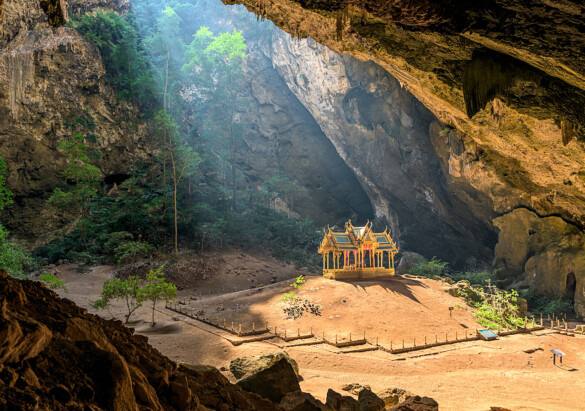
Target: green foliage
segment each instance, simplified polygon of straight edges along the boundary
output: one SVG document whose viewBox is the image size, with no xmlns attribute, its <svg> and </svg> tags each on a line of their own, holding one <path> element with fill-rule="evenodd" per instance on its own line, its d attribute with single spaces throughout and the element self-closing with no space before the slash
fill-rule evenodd
<svg viewBox="0 0 585 411">
<path fill-rule="evenodd" d="M 53 275 L 49 273 L 44 273 L 46 274 L 41 274 L 39 277 L 40 281 L 45 284 L 48 288 L 55 290 L 56 289 L 62 289 L 66 292 L 68 292 L 68 290 L 64 282 L 65 281 L 60 280 Z"/>
<path fill-rule="evenodd" d="M 451 131 L 452 129 L 448 127 L 447 127 L 443 129 L 439 132 L 440 137 L 441 136 L 443 136 Z"/>
<path fill-rule="evenodd" d="M 448 263 L 437 259 L 433 257 L 430 261 L 423 258 L 420 259 L 415 266 L 412 267 L 408 272 L 408 274 L 427 277 L 432 278 L 435 276 L 439 276 L 444 275 Z"/>
<path fill-rule="evenodd" d="M 145 258 L 150 256 L 154 253 L 155 249 L 152 245 L 144 242 L 138 241 L 131 241 L 120 244 L 115 250 L 115 257 L 118 264 L 127 263 L 125 262 L 134 261 L 137 257 L 141 257 Z"/>
<path fill-rule="evenodd" d="M 472 285 L 476 284 L 484 286 L 494 282 L 496 277 L 497 270 L 492 271 L 482 270 L 478 270 L 476 271 L 472 271 L 458 272 L 451 274 L 451 278 L 455 281 L 467 280 Z"/>
<path fill-rule="evenodd" d="M 27 279 L 26 270 L 25 269 L 33 263 L 33 261 L 28 250 L 21 244 L 8 240 L 9 232 L 0 224 L 0 269 L 6 270 L 10 276 L 20 279 Z"/>
<path fill-rule="evenodd" d="M 121 16 L 111 11 L 105 12 L 98 10 L 93 13 L 82 15 L 71 23 L 76 30 L 99 47 L 106 70 L 108 78 L 116 88 L 120 99 L 139 103 L 144 110 L 149 111 L 153 108 L 157 101 L 155 93 L 155 81 L 149 64 L 141 44 L 132 13 Z"/>
<path fill-rule="evenodd" d="M 174 284 L 166 282 L 163 271 L 164 267 L 161 267 L 156 270 L 150 270 L 146 277 L 146 283 L 143 287 L 142 290 L 145 300 L 152 301 L 152 326 L 155 326 L 155 307 L 157 302 L 162 300 L 167 301 L 176 298 L 176 294 L 177 288 Z"/>
<path fill-rule="evenodd" d="M 232 211 L 236 213 L 237 207 L 238 185 L 238 170 L 237 166 L 238 144 L 241 138 L 241 130 L 235 119 L 237 112 L 243 110 L 245 101 L 242 96 L 244 85 L 244 64 L 247 57 L 246 51 L 247 47 L 241 32 L 224 33 L 214 37 L 207 27 L 202 27 L 194 36 L 186 54 L 188 61 L 183 67 L 184 72 L 197 87 L 193 87 L 191 98 L 196 104 L 196 108 L 205 119 L 200 124 L 204 133 L 212 134 L 213 138 L 208 140 L 210 150 L 217 158 L 219 164 L 224 166 L 222 172 L 227 178 L 223 179 L 225 189 L 231 187 L 232 203 Z"/>
<path fill-rule="evenodd" d="M 300 291 L 305 281 L 304 275 L 299 275 L 296 279 L 290 286 L 295 288 L 289 292 L 284 294 L 279 300 L 283 303 L 283 311 L 286 316 L 294 320 L 303 316 L 305 312 L 318 316 L 321 316 L 320 306 L 312 303 L 307 299 L 303 300 L 296 295 L 295 290 Z"/>
<path fill-rule="evenodd" d="M 126 304 L 128 312 L 125 316 L 125 321 L 127 324 L 131 316 L 136 310 L 141 307 L 143 302 L 147 300 L 147 297 L 144 292 L 144 287 L 141 286 L 142 280 L 136 276 L 131 276 L 124 280 L 117 278 L 115 278 L 105 281 L 102 292 L 99 299 L 91 304 L 96 309 L 107 309 L 111 300 L 124 300 Z"/>
<path fill-rule="evenodd" d="M 69 168 L 63 176 L 64 184 L 56 189 L 50 201 L 53 206 L 76 214 L 77 226 L 69 233 L 55 233 L 54 239 L 34 251 L 48 262 L 80 259 L 103 262 L 124 261 L 149 253 L 149 245 L 167 251 L 173 237 L 175 248 L 193 246 L 201 250 L 218 248 L 228 244 L 250 250 L 269 251 L 276 257 L 299 266 L 319 267 L 320 259 L 316 252 L 320 239 L 320 231 L 311 220 L 296 217 L 292 212 L 295 203 L 306 200 L 306 190 L 296 181 L 278 172 L 269 178 L 262 189 L 250 189 L 238 166 L 243 144 L 243 127 L 236 119 L 246 108 L 247 84 L 245 80 L 247 44 L 241 32 L 233 31 L 216 35 L 209 28 L 201 27 L 207 17 L 192 11 L 205 9 L 205 2 L 190 0 L 171 0 L 163 2 L 144 0 L 133 5 L 133 12 L 121 17 L 114 13 L 99 11 L 77 17 L 72 25 L 100 50 L 110 82 L 117 88 L 119 98 L 138 103 L 142 111 L 148 110 L 152 148 L 159 154 L 143 163 L 132 162 L 126 174 L 131 177 L 103 196 L 93 182 L 100 171 L 92 167 L 98 152 L 91 148 L 95 141 L 95 120 L 87 113 L 70 122 L 74 135 L 62 143 L 61 148 L 69 157 Z M 270 35 L 271 28 L 259 29 L 248 32 L 252 39 Z M 252 18 L 245 13 L 233 15 L 232 23 Z M 286 213 L 275 210 L 279 199 L 287 204 Z M 192 129 L 188 130 L 187 117 L 195 122 Z M 138 135 L 135 126 L 127 133 Z M 127 119 L 121 118 L 120 124 L 131 124 Z"/>
<path fill-rule="evenodd" d="M 542 314 L 546 316 L 551 315 L 555 315 L 560 316 L 564 314 L 574 314 L 574 301 L 570 299 L 556 298 L 551 298 L 537 293 L 533 291 L 529 291 L 520 295 L 527 300 L 528 310 L 533 314 Z"/>
<path fill-rule="evenodd" d="M 22 245 L 8 239 L 9 233 L 0 223 L 0 269 L 6 270 L 10 276 L 20 279 L 25 279 L 29 277 L 25 274 L 25 268 L 33 263 L 33 261 L 28 250 Z M 12 204 L 12 192 L 6 188 L 6 179 L 7 165 L 0 154 L 0 212 L 7 205 Z"/>
<path fill-rule="evenodd" d="M 291 290 L 290 292 L 284 294 L 279 300 L 279 301 L 290 304 L 298 302 L 298 298 L 296 294 L 295 295 L 295 290 Z M 299 275 L 296 279 L 294 283 L 290 284 L 290 286 L 299 291 L 302 289 L 302 285 L 304 284 L 306 280 L 305 280 L 303 275 Z"/>
<path fill-rule="evenodd" d="M 498 326 L 503 327 L 509 326 L 514 327 L 520 327 L 525 326 L 524 319 L 518 317 L 518 304 L 517 306 L 518 293 L 514 290 L 508 291 L 500 290 L 488 284 L 488 293 L 483 292 L 483 298 L 481 302 L 477 304 L 477 309 L 474 314 L 478 322 L 483 326 L 496 330 Z"/>
<path fill-rule="evenodd" d="M 50 206 L 60 210 L 74 213 L 77 218 L 77 228 L 79 229 L 86 252 L 89 252 L 83 225 L 83 221 L 87 214 L 90 200 L 97 195 L 97 186 L 101 173 L 100 169 L 90 163 L 91 159 L 97 157 L 99 153 L 90 147 L 88 143 L 95 143 L 99 137 L 94 132 L 97 126 L 94 117 L 86 110 L 82 115 L 77 117 L 71 122 L 66 122 L 65 126 L 74 132 L 68 139 L 59 143 L 59 149 L 65 152 L 69 160 L 68 165 L 62 174 L 67 184 L 63 189 L 58 187 L 54 190 L 52 195 L 47 201 Z"/>
<path fill-rule="evenodd" d="M 5 207 L 13 202 L 12 198 L 13 194 L 11 191 L 6 188 L 6 178 L 7 166 L 3 158 L 2 154 L 0 154 L 0 211 L 2 211 Z"/>
</svg>

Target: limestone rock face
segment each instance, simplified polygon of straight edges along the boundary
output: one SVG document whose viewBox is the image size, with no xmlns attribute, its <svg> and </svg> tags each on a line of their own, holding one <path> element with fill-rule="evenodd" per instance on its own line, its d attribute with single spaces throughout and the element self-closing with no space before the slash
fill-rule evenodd
<svg viewBox="0 0 585 411">
<path fill-rule="evenodd" d="M 65 156 L 56 149 L 59 141 L 69 134 L 62 123 L 80 115 L 86 108 L 94 115 L 99 125 L 96 131 L 101 137 L 99 147 L 103 154 L 99 164 L 105 176 L 126 173 L 128 158 L 132 155 L 143 157 L 149 155 L 141 141 L 145 134 L 146 125 L 139 123 L 137 134 L 130 133 L 116 119 L 125 114 L 133 115 L 134 108 L 116 100 L 115 92 L 105 80 L 105 71 L 99 51 L 74 30 L 63 26 L 53 27 L 52 15 L 47 15 L 37 0 L 16 0 L 5 3 L 0 31 L 0 149 L 8 166 L 7 185 L 15 195 L 14 204 L 6 209 L 3 219 L 7 228 L 19 237 L 34 242 L 42 241 L 41 235 L 50 232 L 63 222 L 48 216 L 44 202 L 62 178 L 60 174 L 65 166 Z M 82 9 L 87 7 L 87 2 L 69 1 L 68 5 Z M 94 1 L 95 5 L 107 6 L 118 2 Z M 44 2 L 52 13 L 56 11 L 48 2 Z"/>
<path fill-rule="evenodd" d="M 495 223 L 500 229 L 499 241 L 496 247 L 497 261 L 498 265 L 502 267 L 501 276 L 509 281 L 516 281 L 515 287 L 524 287 L 533 289 L 541 293 L 556 297 L 564 297 L 575 300 L 575 311 L 581 315 L 585 315 L 585 256 L 583 252 L 585 245 L 582 230 L 559 217 L 540 217 L 530 210 L 524 209 L 518 209 L 510 213 L 496 219 Z"/>
<path fill-rule="evenodd" d="M 401 246 L 430 256 L 439 254 L 455 262 L 466 255 L 474 255 L 482 259 L 490 259 L 495 236 L 490 227 L 474 216 L 468 206 L 450 192 L 438 158 L 433 147 L 432 131 L 439 126 L 435 117 L 380 66 L 371 62 L 364 62 L 334 52 L 310 39 L 294 39 L 278 30 L 273 35 L 273 63 L 290 89 L 313 116 L 340 156 L 354 173 L 373 204 L 375 215 L 390 223 L 393 236 Z"/>
<path fill-rule="evenodd" d="M 319 224 L 324 225 L 345 221 L 349 218 L 360 221 L 373 218 L 372 203 L 356 176 L 339 155 L 317 122 L 290 89 L 275 67 L 273 61 L 277 56 L 272 45 L 273 39 L 269 35 L 249 42 L 249 56 L 247 60 L 248 105 L 238 121 L 243 125 L 244 135 L 239 149 L 242 154 L 239 160 L 239 166 L 251 187 L 260 188 L 278 170 L 290 179 L 297 180 L 307 191 L 302 197 L 290 204 L 280 204 L 281 209 L 304 216 L 309 216 Z M 213 11 L 214 18 L 221 20 L 228 9 L 218 4 L 218 9 Z M 233 27 L 239 30 L 248 28 L 247 26 Z"/>
</svg>

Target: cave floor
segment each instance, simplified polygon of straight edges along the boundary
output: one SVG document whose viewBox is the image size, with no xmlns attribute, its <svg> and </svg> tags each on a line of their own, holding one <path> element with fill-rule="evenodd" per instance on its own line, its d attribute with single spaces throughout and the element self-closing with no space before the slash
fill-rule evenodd
<svg viewBox="0 0 585 411">
<path fill-rule="evenodd" d="M 370 385 L 373 391 L 394 387 L 406 389 L 418 395 L 432 397 L 439 403 L 441 410 L 488 410 L 492 407 L 502 407 L 511 410 L 578 410 L 585 401 L 585 380 L 582 375 L 585 364 L 585 337 L 579 335 L 571 337 L 544 330 L 525 335 L 512 335 L 493 341 L 471 341 L 400 354 L 392 354 L 382 351 L 342 354 L 323 345 L 286 347 L 286 351 L 299 363 L 302 389 L 324 402 L 328 388 L 341 392 L 342 385 L 353 382 Z M 441 282 L 401 278 L 353 282 L 337 282 L 314 276 L 308 277 L 299 296 L 322 306 L 320 317 L 307 316 L 295 321 L 284 319 L 278 298 L 289 289 L 290 279 L 303 272 L 269 258 L 233 252 L 222 256 L 227 266 L 238 267 L 237 281 L 232 270 L 218 270 L 216 275 L 195 278 L 178 294 L 183 298 L 200 292 L 204 297 L 188 306 L 237 324 L 268 324 L 291 333 L 312 331 L 319 336 L 324 330 L 327 339 L 348 340 L 350 330 L 355 339 L 361 338 L 365 329 L 368 339 L 379 338 L 380 344 L 388 346 L 391 338 L 395 347 L 400 346 L 404 337 L 407 347 L 415 337 L 419 345 L 423 337 L 444 339 L 444 334 L 463 336 L 466 329 L 472 335 L 478 326 L 464 303 L 443 292 Z M 229 369 L 229 362 L 236 357 L 281 351 L 283 342 L 277 339 L 234 346 L 210 327 L 165 309 L 163 304 L 156 311 L 157 325 L 150 327 L 151 309 L 147 306 L 138 309 L 130 325 L 138 333 L 148 336 L 151 344 L 171 359 L 191 364 L 204 364 Z M 112 277 L 115 267 L 100 266 L 85 274 L 78 273 L 74 265 L 57 266 L 58 277 L 66 282 L 69 292 L 58 293 L 95 313 L 89 302 L 98 299 L 104 281 Z M 99 314 L 106 318 L 123 318 L 124 306 L 120 301 Z M 552 365 L 551 348 L 557 348 L 567 353 L 562 367 Z M 269 282 L 275 276 L 278 283 L 265 286 L 263 290 L 243 288 L 253 277 L 257 284 Z M 234 383 L 234 378 L 229 371 L 223 371 L 224 375 Z M 451 319 L 448 314 L 448 306 L 456 306 Z M 227 292 L 232 287 L 241 291 Z"/>
</svg>

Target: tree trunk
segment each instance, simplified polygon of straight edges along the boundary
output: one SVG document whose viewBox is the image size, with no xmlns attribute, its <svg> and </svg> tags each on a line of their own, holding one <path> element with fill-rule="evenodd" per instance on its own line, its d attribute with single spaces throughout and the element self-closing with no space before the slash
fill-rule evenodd
<svg viewBox="0 0 585 411">
<path fill-rule="evenodd" d="M 155 307 L 156 301 L 157 300 L 153 301 L 152 318 L 152 327 L 154 327 L 155 323 Z"/>
<path fill-rule="evenodd" d="M 178 255 L 178 233 L 177 212 L 177 182 L 175 177 L 174 186 L 174 235 L 175 255 L 179 256 Z"/>
</svg>

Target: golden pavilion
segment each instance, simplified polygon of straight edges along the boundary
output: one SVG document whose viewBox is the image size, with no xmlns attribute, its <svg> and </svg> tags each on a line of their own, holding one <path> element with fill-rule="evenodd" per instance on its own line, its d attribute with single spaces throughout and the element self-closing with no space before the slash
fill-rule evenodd
<svg viewBox="0 0 585 411">
<path fill-rule="evenodd" d="M 387 229 L 381 233 L 373 233 L 371 222 L 367 222 L 365 226 L 359 227 L 353 226 L 350 219 L 345 225 L 345 232 L 334 232 L 329 228 L 325 229 L 325 234 L 318 251 L 323 257 L 323 277 L 333 279 L 360 279 L 394 275 L 394 257 L 398 250 Z"/>
</svg>

